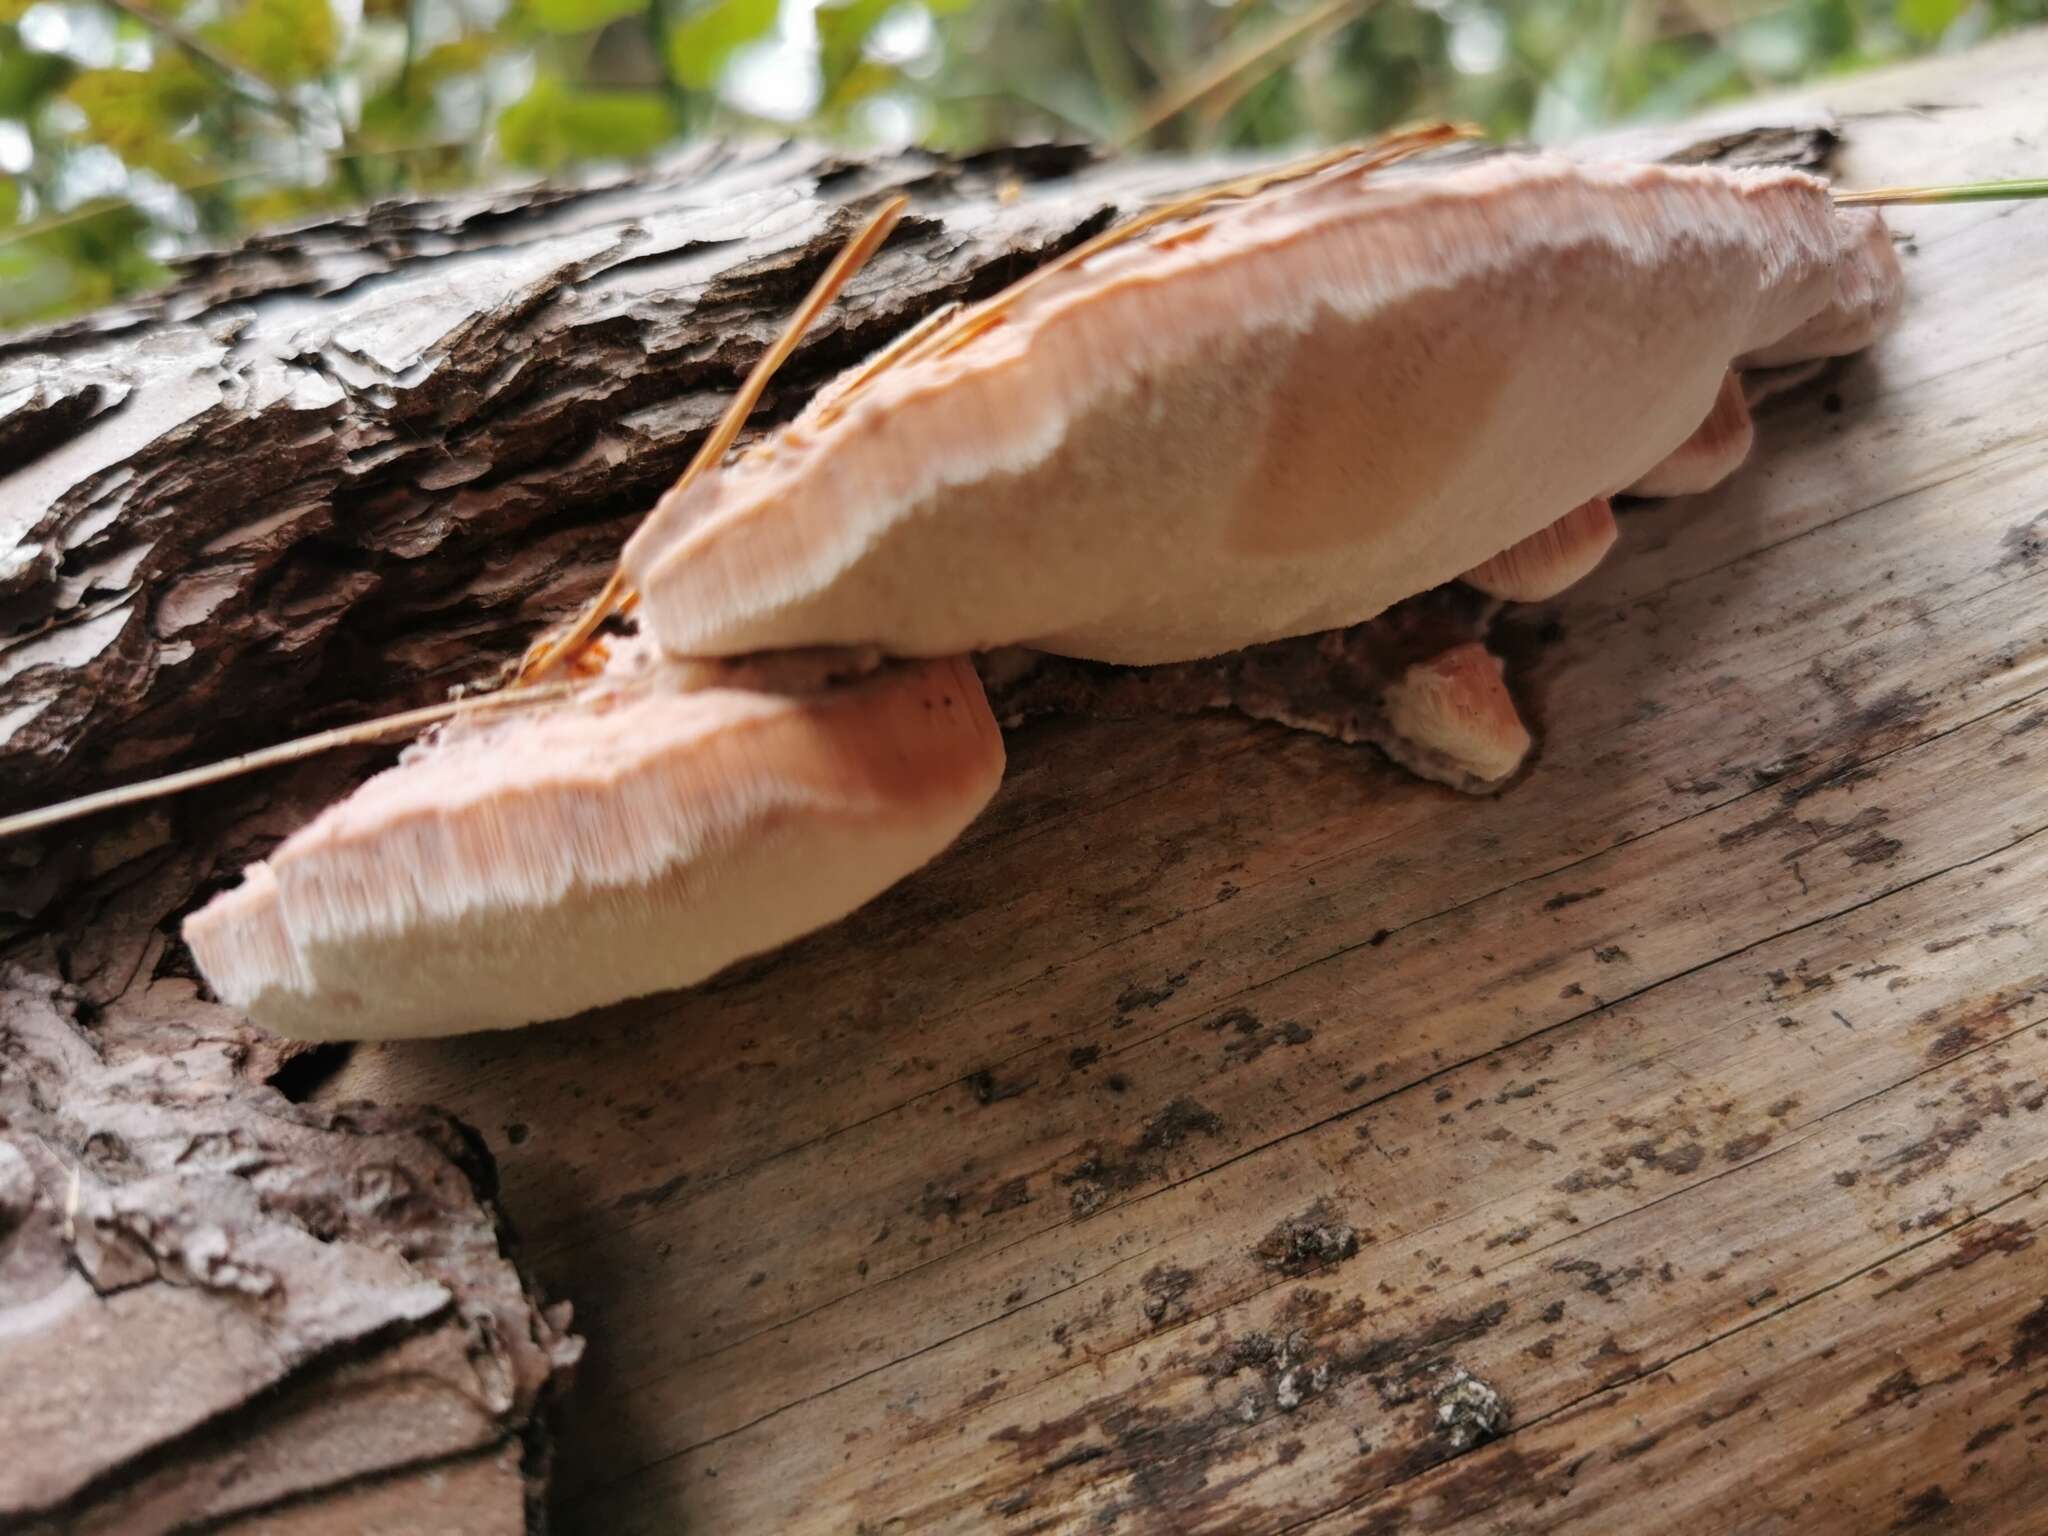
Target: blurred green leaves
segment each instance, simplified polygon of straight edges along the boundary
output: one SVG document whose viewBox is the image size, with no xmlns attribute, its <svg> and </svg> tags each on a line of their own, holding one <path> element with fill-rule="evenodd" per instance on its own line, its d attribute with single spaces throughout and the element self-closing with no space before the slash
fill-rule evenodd
<svg viewBox="0 0 2048 1536">
<path fill-rule="evenodd" d="M 837 0 L 819 6 L 814 18 L 819 40 L 819 62 L 827 96 L 850 79 L 862 64 L 865 44 L 875 29 L 895 6 L 898 0 Z"/>
<path fill-rule="evenodd" d="M 546 171 L 555 170 L 577 160 L 642 157 L 673 137 L 676 125 L 673 106 L 660 92 L 583 89 L 548 75 L 536 81 L 526 95 L 503 112 L 497 120 L 499 148 L 514 165 Z"/>
<path fill-rule="evenodd" d="M 1929 43 L 1937 42 L 1961 16 L 1966 8 L 1965 0 L 1900 0 L 1898 7 L 1898 22 L 1907 33 L 1918 41 Z"/>
<path fill-rule="evenodd" d="M 105 302 L 158 281 L 175 252 L 324 209 L 476 182 L 509 171 L 560 173 L 586 162 L 641 159 L 686 136 L 807 131 L 857 143 L 911 137 L 945 149 L 1079 134 L 1117 141 L 1149 121 L 1154 104 L 1258 37 L 1286 32 L 1316 0 L 0 0 L 0 328 Z M 1623 116 L 1676 116 L 1745 92 L 1963 44 L 2048 14 L 2048 0 L 1364 0 L 1302 45 L 1275 53 L 1142 134 L 1142 148 L 1241 147 L 1354 138 L 1418 116 L 1470 118 L 1500 136 L 1554 137 Z"/>
<path fill-rule="evenodd" d="M 180 133 L 206 106 L 210 98 L 207 80 L 184 57 L 174 54 L 158 58 L 146 69 L 86 69 L 73 76 L 60 95 L 84 117 L 83 136 L 113 151 L 130 167 L 148 170 L 173 181 L 196 174 L 201 162 L 191 141 Z"/>
<path fill-rule="evenodd" d="M 243 0 L 203 33 L 228 58 L 273 85 L 292 85 L 318 78 L 336 59 L 341 35 L 332 7 L 324 0 Z"/>
<path fill-rule="evenodd" d="M 593 30 L 616 20 L 637 14 L 644 9 L 644 0 L 526 0 L 521 14 L 542 31 L 559 34 L 573 34 Z"/>
<path fill-rule="evenodd" d="M 24 320 L 88 309 L 163 280 L 164 269 L 148 254 L 145 243 L 150 223 L 139 209 L 124 202 L 96 208 L 47 228 L 32 225 L 0 241 L 0 320 Z"/>
<path fill-rule="evenodd" d="M 735 50 L 760 40 L 776 29 L 780 0 L 723 0 L 694 8 L 669 30 L 665 55 L 668 72 L 678 85 L 692 91 L 712 91 L 720 80 Z"/>
<path fill-rule="evenodd" d="M 0 26 L 0 118 L 23 120 L 33 115 L 43 103 L 60 91 L 75 71 L 76 65 L 64 56 L 29 49 L 22 44 L 18 31 L 13 26 Z"/>
</svg>

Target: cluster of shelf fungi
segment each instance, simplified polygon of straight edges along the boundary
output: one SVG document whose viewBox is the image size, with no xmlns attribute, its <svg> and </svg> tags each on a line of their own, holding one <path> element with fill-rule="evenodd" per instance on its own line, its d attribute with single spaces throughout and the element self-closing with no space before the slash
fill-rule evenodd
<svg viewBox="0 0 2048 1536">
<path fill-rule="evenodd" d="M 0 1107 L 0 1306 L 29 1321 L 9 1347 L 33 1413 L 0 1512 L 56 1529 L 149 1528 L 267 1508 L 309 1530 L 346 1528 L 377 1497 L 537 1512 L 547 1465 L 545 1416 L 579 1353 L 567 1312 L 520 1277 L 480 1139 L 437 1112 L 293 1103 L 331 1057 L 254 1028 L 205 988 L 178 936 L 182 922 L 382 760 L 364 749 L 11 845 Z M 359 708 L 364 636 L 412 701 L 501 672 L 543 617 L 558 617 L 594 586 L 650 478 L 670 476 L 710 429 L 724 385 L 681 390 L 647 364 L 657 451 L 606 485 L 604 518 L 582 514 L 597 466 L 573 453 L 508 478 L 490 508 L 395 447 L 399 476 L 380 482 L 361 424 L 408 411 L 387 380 L 356 381 L 319 407 L 274 389 L 233 399 L 210 444 L 137 410 L 175 369 L 140 363 L 154 347 L 208 380 L 270 307 L 323 300 L 327 342 L 268 340 L 274 359 L 322 354 L 333 376 L 384 365 L 350 357 L 350 249 L 386 276 L 491 242 L 528 248 L 531 290 L 509 292 L 469 370 L 493 377 L 593 259 L 590 226 L 626 220 L 605 200 L 660 199 L 659 176 L 576 194 L 550 190 L 391 210 L 203 260 L 167 295 L 90 325 L 6 344 L 0 381 L 29 380 L 0 423 L 6 469 L 51 489 L 40 559 L 11 568 L 6 595 L 26 624 L 78 635 L 97 595 L 131 581 L 149 593 L 109 644 L 53 650 L 0 683 L 0 708 L 25 714 L 1 750 L 23 766 L 21 804 L 253 744 L 267 717 L 228 701 L 278 702 L 296 677 L 302 717 Z M 918 582 L 962 585 L 953 630 L 919 613 L 903 636 L 833 633 L 833 610 L 911 612 L 831 574 L 795 603 L 775 593 L 665 652 L 661 616 L 695 625 L 709 607 L 685 578 L 665 597 L 658 558 L 718 516 L 735 477 L 642 532 L 643 639 L 606 641 L 628 701 L 649 673 L 682 677 L 676 697 L 758 683 L 808 724 L 837 689 L 895 687 L 920 715 L 933 687 L 1009 725 L 1046 713 L 1167 714 L 1224 708 L 1380 748 L 1419 774 L 1483 793 L 1512 778 L 1530 744 L 1489 635 L 1511 604 L 1540 601 L 1589 571 L 1616 536 L 1610 499 L 1597 495 L 1466 560 L 1368 618 L 1299 634 L 1263 600 L 1200 605 L 1211 629 L 1150 641 L 1144 613 L 1078 619 L 1064 640 L 1035 620 L 1017 634 L 1059 647 L 983 648 L 989 603 L 937 548 L 916 553 Z M 1154 192 L 1163 173 L 1049 150 L 1011 160 L 838 162 L 794 148 L 756 156 L 704 152 L 666 174 L 713 188 L 721 175 L 816 202 L 808 235 L 732 239 L 681 331 L 703 358 L 741 309 L 759 337 L 845 235 L 832 204 L 909 183 L 921 202 L 898 243 L 936 242 L 948 259 L 883 260 L 787 370 L 777 416 L 940 301 L 981 298 L 1016 275 L 1019 237 L 999 183 L 1022 178 L 1024 209 L 1043 208 L 1036 261 Z M 1867 340 L 1897 306 L 1897 271 L 1876 215 L 1856 214 L 1834 248 L 1814 239 L 1792 326 L 1732 343 L 1710 366 L 1703 419 L 1614 492 L 1677 495 L 1717 482 L 1749 451 L 1753 402 Z M 994 790 L 1002 752 L 992 721 L 959 728 L 944 814 L 857 856 L 865 881 L 886 883 L 933 854 Z M 437 410 L 421 414 L 445 474 L 537 397 L 482 398 L 464 378 L 428 379 Z M 261 507 L 180 497 L 174 475 L 221 473 L 247 452 L 259 503 L 344 510 L 234 538 Z M 822 505 L 847 455 L 804 447 L 816 410 L 741 464 L 811 478 L 820 491 L 774 489 Z M 374 997 L 340 1030 L 315 989 L 298 1034 L 418 1033 L 452 1020 Z M 1828 135 L 1818 130 L 1716 142 L 1688 158 L 1817 160 Z M 602 373 L 579 375 L 563 356 L 583 442 L 610 411 Z M 394 519 L 356 543 L 336 542 L 350 500 Z M 692 962 L 708 970 L 766 945 L 740 930 Z M 1225 516 L 1203 558 L 1222 571 L 1244 557 Z M 784 646 L 805 652 L 790 664 L 718 658 Z M 492 551 L 509 505 L 522 549 Z M 129 1387 L 140 1373 L 165 1384 L 139 1408 Z M 462 1472 L 429 1488 L 410 1468 Z M 1344 565 L 1307 542 L 1304 565 Z M 635 990 L 695 978 L 645 974 Z M 897 813 L 933 804 L 926 784 Z"/>
</svg>

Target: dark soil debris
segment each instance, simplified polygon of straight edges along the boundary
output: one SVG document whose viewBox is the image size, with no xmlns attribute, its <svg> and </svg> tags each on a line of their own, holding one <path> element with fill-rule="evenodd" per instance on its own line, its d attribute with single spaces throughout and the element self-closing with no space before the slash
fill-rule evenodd
<svg viewBox="0 0 2048 1536">
<path fill-rule="evenodd" d="M 1317 1200 L 1309 1209 L 1278 1224 L 1252 1251 L 1263 1267 L 1297 1277 L 1315 1270 L 1329 1268 L 1357 1254 L 1361 1240 L 1356 1229 L 1327 1200 Z"/>
<path fill-rule="evenodd" d="M 1436 1426 L 1456 1455 L 1504 1433 L 1510 1418 L 1508 1405 L 1496 1389 L 1462 1369 L 1454 1369 L 1448 1380 L 1436 1393 Z"/>
</svg>

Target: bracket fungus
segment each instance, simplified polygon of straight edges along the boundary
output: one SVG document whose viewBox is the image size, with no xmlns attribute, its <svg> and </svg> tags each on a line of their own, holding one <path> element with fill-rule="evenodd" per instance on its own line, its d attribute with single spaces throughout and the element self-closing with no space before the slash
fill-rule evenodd
<svg viewBox="0 0 2048 1536">
<path fill-rule="evenodd" d="M 1493 596 L 1512 601 L 1543 601 L 1568 589 L 1600 563 L 1619 535 L 1608 498 L 1595 496 L 1555 522 L 1522 539 L 1462 575 L 1465 582 Z"/>
<path fill-rule="evenodd" d="M 1518 769 L 1531 743 L 1493 654 L 1431 618 L 1405 631 L 1396 605 L 1463 579 L 1472 611 L 1554 596 L 1593 569 L 1616 538 L 1610 496 L 1704 489 L 1740 464 L 1752 437 L 1743 375 L 1862 347 L 1897 314 L 1901 281 L 1882 222 L 1802 172 L 1580 162 L 1508 152 L 1389 173 L 1394 162 L 1465 135 L 1432 127 L 1199 194 L 1111 230 L 979 305 L 933 316 L 736 457 L 725 457 L 768 376 L 902 211 L 897 197 L 835 261 L 683 477 L 634 534 L 599 601 L 530 652 L 521 680 L 571 671 L 500 712 L 465 712 L 306 827 L 185 924 L 188 943 L 213 988 L 265 1026 L 307 1038 L 395 1036 L 516 1025 L 694 981 L 841 916 L 947 847 L 995 792 L 1004 752 L 971 652 L 997 677 L 1029 677 L 1029 653 L 1186 672 L 1182 691 L 1199 702 L 1285 674 L 1279 647 L 1321 645 L 1372 698 L 1313 727 L 1378 743 L 1417 772 L 1470 791 L 1493 789 Z M 637 637 L 597 640 L 603 621 L 639 605 Z M 1315 712 L 1307 701 L 1262 699 L 1264 718 Z"/>
<path fill-rule="evenodd" d="M 1000 733 L 966 659 L 890 663 L 851 677 L 806 662 L 733 680 L 630 643 L 618 647 L 595 685 L 576 697 L 506 715 L 459 718 L 303 828 L 185 924 L 185 939 L 220 997 L 272 1029 L 300 1038 L 377 1038 L 514 1026 L 692 982 L 845 915 L 947 847 L 993 796 L 1005 762 Z"/>
<path fill-rule="evenodd" d="M 1411 667 L 1385 692 L 1385 704 L 1394 735 L 1389 751 L 1424 776 L 1455 783 L 1462 777 L 1490 786 L 1514 773 L 1529 749 L 1532 741 L 1505 686 L 1502 662 L 1477 642 L 1465 642 Z"/>
<path fill-rule="evenodd" d="M 1904 299 L 1904 275 L 1888 228 L 1881 214 L 1874 208 L 1844 208 L 1837 211 L 1842 249 L 1833 269 L 1834 289 L 1825 305 L 1787 335 L 1738 359 L 1738 368 L 1769 368 L 1846 355 L 1869 346 L 1895 323 Z"/>
<path fill-rule="evenodd" d="M 1712 410 L 1698 428 L 1667 457 L 1628 487 L 1628 493 L 1637 497 L 1658 498 L 1692 494 L 1710 489 L 1732 475 L 1747 458 L 1754 444 L 1754 425 L 1741 376 L 1731 370 L 1724 378 Z"/>
<path fill-rule="evenodd" d="M 1179 661 L 1356 622 L 1485 561 L 1584 503 L 1632 484 L 1686 440 L 1709 414 L 1732 359 L 1788 338 L 1834 300 L 1845 238 L 1824 183 L 1800 172 L 1576 163 L 1549 155 L 1500 155 L 1436 174 L 1384 175 L 1338 166 L 1176 224 L 1159 225 L 1057 272 L 974 326 L 974 311 L 857 387 L 834 394 L 736 460 L 667 496 L 628 543 L 622 565 L 659 643 L 684 654 L 736 654 L 805 643 L 875 644 L 895 655 L 941 655 L 1011 644 L 1125 664 Z"/>
</svg>

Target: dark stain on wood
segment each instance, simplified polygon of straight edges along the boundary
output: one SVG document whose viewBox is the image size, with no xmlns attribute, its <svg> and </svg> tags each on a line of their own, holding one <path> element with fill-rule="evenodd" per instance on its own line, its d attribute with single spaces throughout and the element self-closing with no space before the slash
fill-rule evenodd
<svg viewBox="0 0 2048 1536">
<path fill-rule="evenodd" d="M 1031 1202 L 1028 1177 L 1018 1176 L 1007 1180 L 996 1189 L 984 1211 L 984 1215 L 993 1216 L 1019 1208 Z"/>
<path fill-rule="evenodd" d="M 1565 1456 L 1563 1451 L 1530 1452 L 1515 1446 L 1512 1439 L 1458 1459 L 1434 1487 L 1438 1502 L 1423 1530 L 1434 1532 L 1452 1531 L 1505 1504 L 1537 1506 L 1544 1500 L 1538 1488 Z"/>
<path fill-rule="evenodd" d="M 1705 1151 L 1702 1145 L 1695 1141 L 1689 1141 L 1667 1151 L 1661 1148 L 1662 1136 L 1653 1141 L 1639 1141 L 1629 1148 L 1630 1155 L 1645 1166 L 1673 1175 L 1689 1175 L 1698 1169 L 1704 1159 Z"/>
<path fill-rule="evenodd" d="M 1617 1447 L 1612 1454 L 1612 1459 L 1618 1462 L 1628 1461 L 1647 1453 L 1662 1441 L 1662 1432 L 1645 1436 Z"/>
<path fill-rule="evenodd" d="M 1183 1299 L 1196 1283 L 1197 1275 L 1187 1268 L 1158 1264 L 1144 1274 L 1139 1284 L 1145 1299 L 1141 1307 L 1147 1320 L 1155 1326 L 1162 1324 L 1170 1314 L 1184 1310 Z"/>
<path fill-rule="evenodd" d="M 1596 1373 L 1597 1385 L 1605 1389 L 1631 1379 L 1640 1373 L 1642 1356 L 1640 1352 L 1625 1346 L 1610 1332 L 1595 1350 L 1580 1361 L 1581 1368 Z"/>
<path fill-rule="evenodd" d="M 1885 1410 L 1916 1397 L 1923 1389 L 1912 1369 L 1903 1367 L 1872 1387 L 1861 1406 L 1852 1417 L 1861 1417 Z"/>
<path fill-rule="evenodd" d="M 1595 898 L 1604 894 L 1604 887 L 1596 887 L 1588 890 L 1575 892 L 1562 892 L 1547 899 L 1542 905 L 1544 911 L 1558 911 L 1580 902 Z"/>
<path fill-rule="evenodd" d="M 643 1208 L 657 1208 L 669 1202 L 689 1181 L 688 1174 L 680 1174 L 660 1183 L 633 1190 L 619 1196 L 612 1204 L 612 1209 L 620 1212 Z"/>
<path fill-rule="evenodd" d="M 1697 1415 L 1694 1421 L 1700 1429 L 1708 1429 L 1756 1406 L 1761 1402 L 1761 1394 L 1754 1391 L 1745 1394 L 1725 1410 L 1706 1409 Z"/>
<path fill-rule="evenodd" d="M 1357 1527 L 1352 1536 L 1399 1536 L 1410 1528 L 1410 1511 L 1400 1503 L 1386 1504 L 1374 1511 L 1363 1524 Z"/>
<path fill-rule="evenodd" d="M 1181 1097 L 1170 1102 L 1164 1110 L 1147 1122 L 1135 1145 L 1135 1150 L 1142 1153 L 1164 1150 L 1177 1146 L 1192 1135 L 1217 1136 L 1224 1131 L 1224 1121 L 1190 1097 Z"/>
<path fill-rule="evenodd" d="M 1580 1194 L 1623 1185 L 1632 1185 L 1634 1181 L 1634 1170 L 1624 1166 L 1616 1172 L 1603 1174 L 1590 1169 L 1578 1169 L 1552 1186 L 1559 1192 L 1570 1194 Z"/>
<path fill-rule="evenodd" d="M 1951 1501 L 1940 1486 L 1933 1485 L 1906 1500 L 1900 1517 L 1890 1528 L 1894 1531 L 1905 1531 L 1922 1528 L 1943 1520 L 1954 1509 Z"/>
<path fill-rule="evenodd" d="M 1059 1177 L 1061 1184 L 1071 1189 L 1071 1205 L 1076 1216 L 1086 1216 L 1101 1206 L 1111 1192 L 1127 1192 L 1164 1175 L 1161 1155 L 1196 1135 L 1215 1138 L 1224 1132 L 1225 1121 L 1191 1097 L 1184 1096 L 1174 1100 L 1146 1122 L 1139 1136 L 1116 1156 L 1095 1147 L 1087 1148 L 1074 1168 Z"/>
<path fill-rule="evenodd" d="M 1845 822 L 1834 822 L 1823 816 L 1805 817 L 1795 815 L 1792 808 L 1803 797 L 1796 791 L 1786 791 L 1785 804 L 1758 819 L 1720 835 L 1717 843 L 1724 849 L 1733 849 L 1764 837 L 1781 835 L 1796 840 L 1796 845 L 1782 855 L 1780 863 L 1791 866 L 1821 850 L 1863 833 L 1859 841 L 1845 848 L 1853 864 L 1881 862 L 1900 851 L 1902 844 L 1873 830 L 1890 820 L 1890 812 L 1882 807 L 1865 807 Z M 1834 789 L 1849 781 L 1840 776 L 1799 786 L 1808 795 L 1822 788 Z M 1897 721 L 1904 726 L 1908 717 L 1900 716 Z"/>
<path fill-rule="evenodd" d="M 1936 1064 L 1951 1059 L 1980 1044 L 1982 1038 L 1966 1023 L 1957 1023 L 1946 1029 L 1931 1042 L 1925 1054 L 1929 1063 Z"/>
<path fill-rule="evenodd" d="M 2048 553 L 2048 512 L 2043 512 L 2008 529 L 2001 541 L 2002 554 L 1998 564 L 1998 569 L 2005 569 L 2016 564 L 2031 569 Z"/>
<path fill-rule="evenodd" d="M 2015 1328 L 2011 1347 L 2007 1359 L 1997 1368 L 1998 1374 L 2030 1372 L 2036 1361 L 2048 1361 L 2048 1297 L 2044 1297 L 2040 1305 L 2023 1317 Z"/>
<path fill-rule="evenodd" d="M 976 1407 L 991 1400 L 1000 1393 L 1003 1383 L 999 1376 L 986 1382 L 962 1399 L 961 1406 L 962 1411 Z"/>
<path fill-rule="evenodd" d="M 1973 1119 L 1953 1124 L 1939 1120 L 1934 1130 L 1879 1160 L 1876 1166 L 1877 1172 L 1890 1174 L 1890 1188 L 1901 1188 L 1946 1166 L 1955 1149 L 1974 1140 L 1981 1130 L 1981 1121 Z"/>
<path fill-rule="evenodd" d="M 1111 1453 L 1107 1447 L 1089 1445 L 1078 1447 L 1051 1461 L 1042 1470 L 1041 1475 L 1052 1475 L 1072 1467 L 1084 1465 L 1102 1459 Z"/>
<path fill-rule="evenodd" d="M 1258 1016 L 1247 1008 L 1235 1006 L 1202 1025 L 1206 1031 L 1231 1035 L 1224 1046 L 1223 1057 L 1235 1064 L 1245 1064 L 1256 1060 L 1275 1045 L 1296 1046 L 1308 1043 L 1314 1038 L 1313 1030 L 1291 1019 L 1268 1028 Z"/>
<path fill-rule="evenodd" d="M 926 1222 L 957 1221 L 965 1198 L 960 1192 L 941 1188 L 935 1184 L 927 1184 L 915 1208 L 916 1213 Z"/>
<path fill-rule="evenodd" d="M 1731 1139 L 1721 1148 L 1721 1156 L 1724 1161 L 1732 1164 L 1744 1161 L 1769 1146 L 1774 1134 L 1766 1129 Z"/>
<path fill-rule="evenodd" d="M 1844 849 L 1852 864 L 1860 865 L 1885 863 L 1895 857 L 1904 847 L 1902 841 L 1873 832 L 1858 843 Z"/>
<path fill-rule="evenodd" d="M 965 1080 L 977 1105 L 986 1106 L 1019 1096 L 1037 1084 L 1036 1079 L 998 1078 L 991 1069 L 982 1069 L 970 1074 Z"/>
<path fill-rule="evenodd" d="M 1148 987 L 1135 984 L 1125 988 L 1115 1000 L 1115 1012 L 1121 1016 L 1128 1016 L 1142 1009 L 1155 1010 L 1174 996 L 1180 986 L 1187 981 L 1186 973 L 1172 975 L 1164 984 L 1156 987 Z"/>
<path fill-rule="evenodd" d="M 1617 1288 L 1624 1287 L 1640 1279 L 1647 1271 L 1647 1266 L 1640 1263 L 1626 1268 L 1612 1269 L 1590 1259 L 1569 1259 L 1558 1261 L 1552 1265 L 1553 1271 L 1581 1276 L 1580 1289 L 1604 1300 L 1611 1300 Z"/>
<path fill-rule="evenodd" d="M 993 1432 L 989 1438 L 993 1441 L 1014 1446 L 1019 1460 L 1037 1465 L 1048 1460 L 1056 1449 L 1067 1441 L 1086 1432 L 1090 1425 L 1090 1414 L 1084 1409 L 1055 1419 L 1042 1422 L 1029 1430 L 1019 1426 L 1006 1426 Z"/>
<path fill-rule="evenodd" d="M 1926 1054 L 1930 1064 L 1949 1059 L 2013 1029 L 2015 1014 L 2029 1005 L 2039 995 L 2035 986 L 2011 986 L 2002 989 L 1967 1006 L 1953 1017 L 1948 1009 L 1929 1009 L 1915 1022 L 1929 1027 L 1947 1020 L 1947 1024 L 1931 1043 Z M 1951 947 L 1977 935 L 1966 935 L 1943 946 Z M 2009 925 L 1993 925 L 1994 929 L 2010 930 Z M 1994 936 L 1988 929 L 1985 937 Z"/>
<path fill-rule="evenodd" d="M 1975 1453 L 1986 1448 L 2011 1431 L 2015 1427 L 2011 1420 L 2006 1420 L 1985 1427 L 1977 1431 L 1965 1444 L 1963 1449 L 1966 1455 Z"/>
<path fill-rule="evenodd" d="M 1502 1299 L 1472 1313 L 1443 1315 L 1420 1329 L 1369 1341 L 1363 1345 L 1335 1352 L 1335 1366 L 1340 1376 L 1363 1376 L 1371 1379 L 1388 1406 L 1412 1400 L 1414 1383 L 1446 1364 L 1446 1352 L 1455 1346 L 1478 1339 L 1496 1328 L 1510 1313 L 1510 1303 Z"/>
</svg>

